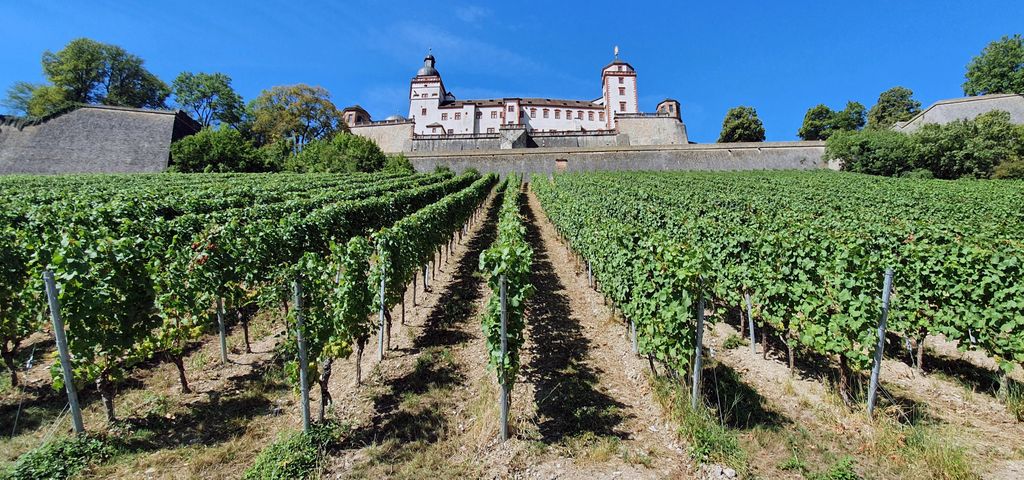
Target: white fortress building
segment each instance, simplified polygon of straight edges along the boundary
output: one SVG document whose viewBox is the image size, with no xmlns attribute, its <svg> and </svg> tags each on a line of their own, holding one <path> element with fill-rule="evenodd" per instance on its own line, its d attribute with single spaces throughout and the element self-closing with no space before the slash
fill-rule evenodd
<svg viewBox="0 0 1024 480">
<path fill-rule="evenodd" d="M 679 102 L 668 98 L 658 104 L 654 113 L 641 113 L 639 109 L 637 74 L 632 65 L 619 59 L 617 47 L 613 61 L 601 69 L 601 96 L 593 100 L 511 97 L 491 99 L 459 99 L 445 85 L 432 54 L 427 55 L 422 66 L 410 81 L 408 117 L 394 115 L 381 122 L 374 122 L 368 112 L 357 105 L 343 109 L 343 118 L 353 133 L 372 138 L 387 152 L 434 150 L 479 150 L 542 147 L 589 147 L 593 146 L 687 144 L 686 130 L 680 119 Z"/>
</svg>

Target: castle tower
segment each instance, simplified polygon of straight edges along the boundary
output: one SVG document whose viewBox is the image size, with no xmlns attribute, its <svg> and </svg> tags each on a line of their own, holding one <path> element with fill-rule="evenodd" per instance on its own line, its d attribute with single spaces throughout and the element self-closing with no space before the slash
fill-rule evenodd
<svg viewBox="0 0 1024 480">
<path fill-rule="evenodd" d="M 439 73 L 435 67 L 435 60 L 432 54 L 428 54 L 424 59 L 424 64 L 417 72 L 416 76 L 411 80 L 410 93 L 410 104 L 409 119 L 415 119 L 416 128 L 415 133 L 419 134 L 436 133 L 429 130 L 426 125 L 434 124 L 439 121 L 439 106 L 445 99 L 447 94 Z"/>
<path fill-rule="evenodd" d="M 620 59 L 618 55 L 618 47 L 616 46 L 614 52 L 614 60 L 602 69 L 602 86 L 604 106 L 606 110 L 607 128 L 613 128 L 615 124 L 614 119 L 616 113 L 638 113 L 637 75 L 633 67 L 628 63 Z"/>
</svg>

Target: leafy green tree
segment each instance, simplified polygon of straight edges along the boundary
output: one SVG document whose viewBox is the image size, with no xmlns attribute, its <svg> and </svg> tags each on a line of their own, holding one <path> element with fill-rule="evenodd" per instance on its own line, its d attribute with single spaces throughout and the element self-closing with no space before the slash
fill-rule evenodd
<svg viewBox="0 0 1024 480">
<path fill-rule="evenodd" d="M 173 143 L 171 147 L 171 170 L 179 172 L 259 172 L 276 170 L 273 165 L 268 165 L 263 154 L 236 129 L 222 127 L 217 129 L 205 128 L 196 134 L 185 137 Z"/>
<path fill-rule="evenodd" d="M 345 132 L 329 138 L 314 141 L 304 146 L 302 150 L 287 161 L 286 170 L 301 172 L 371 172 L 380 170 L 386 165 L 386 157 L 375 142 L 367 138 Z"/>
<path fill-rule="evenodd" d="M 836 131 L 853 131 L 861 129 L 865 124 L 866 108 L 858 102 L 849 101 L 843 111 L 834 111 L 824 104 L 820 104 L 808 110 L 805 115 L 803 123 L 797 135 L 804 140 L 826 140 Z"/>
<path fill-rule="evenodd" d="M 898 176 L 915 168 L 920 148 L 915 137 L 886 129 L 868 129 L 860 131 L 845 131 L 837 132 L 827 139 L 825 156 L 829 160 L 841 160 L 843 170 L 861 173 L 890 176 Z"/>
<path fill-rule="evenodd" d="M 384 166 L 383 171 L 391 173 L 415 173 L 415 169 L 410 160 L 404 155 L 399 153 L 399 154 L 388 155 Z"/>
<path fill-rule="evenodd" d="M 28 108 L 27 112 L 30 117 L 43 117 L 64 109 L 71 107 L 74 103 L 67 99 L 65 92 L 58 87 L 51 85 L 45 85 L 34 89 L 32 96 L 28 103 Z"/>
<path fill-rule="evenodd" d="M 746 106 L 739 106 L 731 109 L 726 113 L 718 143 L 743 142 L 761 142 L 765 140 L 765 129 L 754 108 Z"/>
<path fill-rule="evenodd" d="M 305 145 L 313 140 L 332 136 L 335 132 L 346 129 L 339 110 L 331 101 L 329 92 L 325 88 L 299 84 L 288 86 L 276 86 L 262 92 L 248 107 L 248 124 L 243 128 L 251 133 L 254 139 L 261 145 L 282 140 L 289 140 L 300 146 Z"/>
<path fill-rule="evenodd" d="M 972 96 L 976 95 L 1009 93 L 1024 94 L 1024 39 L 1020 34 L 1016 34 L 1011 37 L 1005 36 L 985 47 L 979 55 L 973 58 L 967 66 L 966 81 L 963 85 L 964 94 Z"/>
<path fill-rule="evenodd" d="M 1024 157 L 1024 128 L 1011 123 L 1009 113 L 1002 111 L 993 111 L 980 115 L 972 120 L 957 120 L 944 125 L 934 124 L 926 124 L 914 134 L 921 146 L 920 166 L 933 172 L 936 178 L 951 179 L 963 177 L 990 178 L 996 166 L 1004 162 L 1011 162 Z"/>
<path fill-rule="evenodd" d="M 869 111 L 867 115 L 867 128 L 889 129 L 896 123 L 909 120 L 920 112 L 921 103 L 912 98 L 913 94 L 911 90 L 901 86 L 896 86 L 880 94 L 877 102 Z"/>
<path fill-rule="evenodd" d="M 222 73 L 199 73 L 183 72 L 173 81 L 172 88 L 176 103 L 191 114 L 205 127 L 222 124 L 235 125 L 240 122 L 244 111 L 244 105 L 242 99 L 231 86 L 231 78 Z"/>
<path fill-rule="evenodd" d="M 22 81 L 18 81 L 8 88 L 6 96 L 0 105 L 4 107 L 9 111 L 17 115 L 28 115 L 29 111 L 29 103 L 32 98 L 34 90 L 42 86 L 42 85 Z"/>
<path fill-rule="evenodd" d="M 171 90 L 168 86 L 144 67 L 142 59 L 115 45 L 106 44 L 85 38 L 80 38 L 72 41 L 58 52 L 44 52 L 42 60 L 44 73 L 52 85 L 63 91 L 65 100 L 74 103 L 93 103 L 141 108 L 163 108 Z"/>
</svg>

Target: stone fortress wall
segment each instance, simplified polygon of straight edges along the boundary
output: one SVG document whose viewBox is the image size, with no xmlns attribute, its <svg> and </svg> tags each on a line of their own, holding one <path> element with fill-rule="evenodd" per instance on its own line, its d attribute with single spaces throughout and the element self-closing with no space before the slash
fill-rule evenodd
<svg viewBox="0 0 1024 480">
<path fill-rule="evenodd" d="M 838 167 L 823 160 L 825 144 L 819 141 L 736 143 L 730 144 L 645 145 L 635 145 L 580 148 L 544 148 L 478 151 L 423 151 L 406 153 L 416 169 L 424 173 L 443 166 L 458 172 L 472 168 L 481 172 L 510 173 L 549 173 L 559 171 L 676 170 L 710 170 L 817 169 Z"/>
</svg>

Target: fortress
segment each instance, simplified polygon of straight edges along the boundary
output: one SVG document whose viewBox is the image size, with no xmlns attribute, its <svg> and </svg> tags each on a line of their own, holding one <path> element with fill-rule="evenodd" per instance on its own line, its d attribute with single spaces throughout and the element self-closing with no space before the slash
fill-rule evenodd
<svg viewBox="0 0 1024 480">
<path fill-rule="evenodd" d="M 511 97 L 492 99 L 458 99 L 454 93 L 446 89 L 432 53 L 427 55 L 422 66 L 410 81 L 408 117 L 394 115 L 382 121 L 373 121 L 369 113 L 357 104 L 343 110 L 343 118 L 353 133 L 374 139 L 385 152 L 496 150 L 541 147 L 588 147 L 646 145 L 675 145 L 688 143 L 685 126 L 681 121 L 678 101 L 669 99 L 659 102 L 654 113 L 641 113 L 639 107 L 636 72 L 632 65 L 619 59 L 617 47 L 613 61 L 601 69 L 601 96 L 592 100 Z"/>
</svg>

